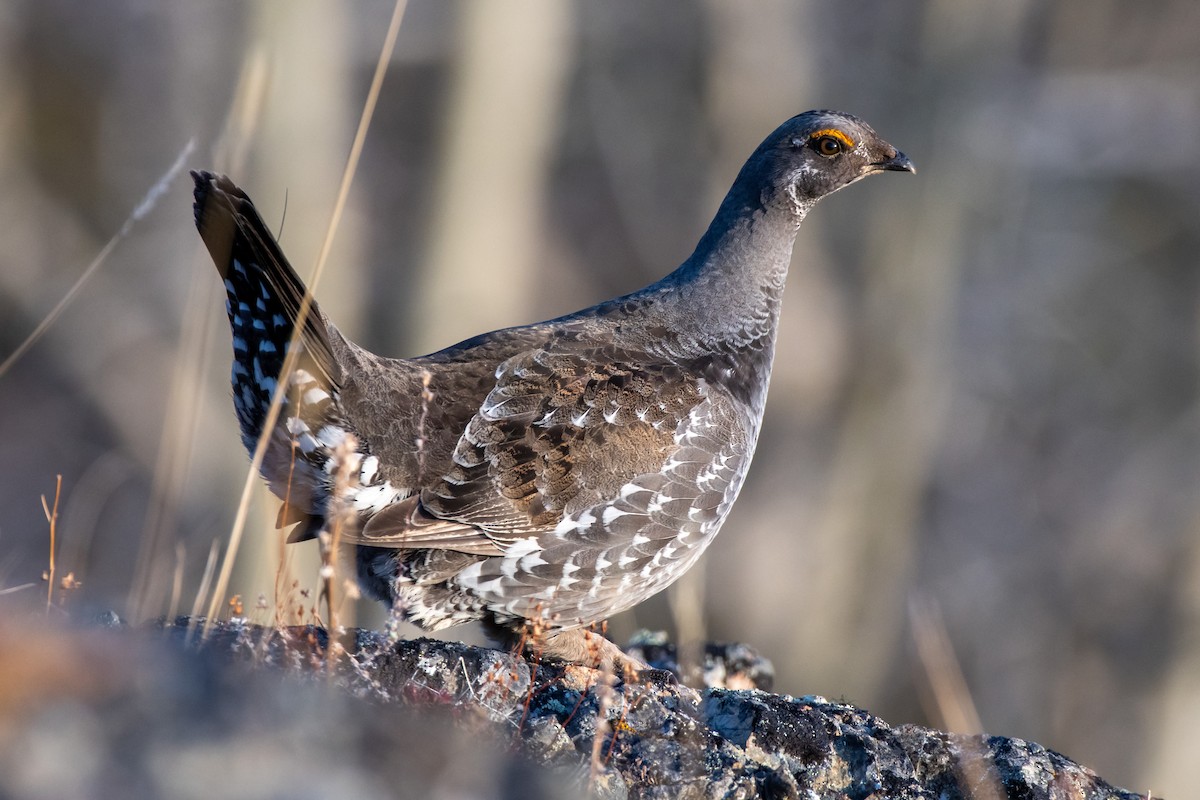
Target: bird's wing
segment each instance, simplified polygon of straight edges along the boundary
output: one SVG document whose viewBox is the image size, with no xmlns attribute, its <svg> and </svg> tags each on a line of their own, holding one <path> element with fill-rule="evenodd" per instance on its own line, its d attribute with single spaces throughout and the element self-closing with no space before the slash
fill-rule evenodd
<svg viewBox="0 0 1200 800">
<path fill-rule="evenodd" d="M 369 519 L 365 527 L 373 530 L 349 528 L 340 539 L 348 543 L 384 547 L 451 550 L 475 555 L 490 556 L 502 555 L 509 541 L 501 537 L 492 536 L 470 524 L 431 516 L 423 507 L 417 495 L 390 505 Z M 382 517 L 384 529 L 373 528 L 373 523 Z"/>
<path fill-rule="evenodd" d="M 554 531 L 586 520 L 589 510 L 611 507 L 606 534 L 592 532 L 612 545 L 616 540 L 674 536 L 690 516 L 700 519 L 716 515 L 736 472 L 731 465 L 746 455 L 746 438 L 727 395 L 680 367 L 611 348 L 568 350 L 544 348 L 527 351 L 500 364 L 495 385 L 461 434 L 448 471 L 416 497 L 375 514 L 353 541 L 383 547 L 476 547 L 482 555 L 488 543 L 505 553 L 516 540 L 551 537 Z"/>
</svg>

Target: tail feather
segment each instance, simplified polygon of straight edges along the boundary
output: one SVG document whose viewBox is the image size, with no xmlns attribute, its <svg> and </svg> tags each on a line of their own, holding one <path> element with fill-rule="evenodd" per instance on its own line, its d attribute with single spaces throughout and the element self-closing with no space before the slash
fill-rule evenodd
<svg viewBox="0 0 1200 800">
<path fill-rule="evenodd" d="M 193 171 L 195 224 L 226 286 L 231 302 L 255 303 L 253 320 L 268 312 L 268 304 L 275 306 L 286 322 L 273 326 L 276 334 L 286 327 L 290 339 L 292 326 L 298 315 L 306 290 L 303 282 L 288 261 L 248 196 L 227 177 L 204 171 Z M 332 354 L 325 322 L 316 304 L 312 301 L 305 323 L 302 338 L 306 352 L 329 383 L 339 382 L 340 371 Z M 278 362 L 282 367 L 283 353 L 279 352 Z M 256 292 L 253 283 L 260 284 Z"/>
<path fill-rule="evenodd" d="M 195 181 L 194 206 L 196 225 L 223 280 L 233 340 L 232 388 L 244 446 L 253 453 L 261 436 L 284 364 L 306 289 L 246 194 L 226 177 L 206 172 L 191 172 Z M 275 493 L 286 501 L 279 518 L 280 526 L 300 521 L 299 538 L 311 538 L 321 529 L 332 488 L 334 450 L 350 429 L 338 406 L 341 372 L 331 350 L 328 324 L 314 302 L 305 320 L 293 371 L 287 377 L 287 390 L 280 413 L 273 427 L 261 471 Z M 365 456 L 365 446 L 354 457 Z"/>
</svg>

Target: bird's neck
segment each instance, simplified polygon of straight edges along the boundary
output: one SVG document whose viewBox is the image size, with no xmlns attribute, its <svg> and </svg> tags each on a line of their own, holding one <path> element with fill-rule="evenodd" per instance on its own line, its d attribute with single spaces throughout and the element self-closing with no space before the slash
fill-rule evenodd
<svg viewBox="0 0 1200 800">
<path fill-rule="evenodd" d="M 723 203 L 707 231 L 688 260 L 662 282 L 674 295 L 672 314 L 673 333 L 704 348 L 754 346 L 771 349 L 794 242 L 806 208 L 797 215 L 794 204 L 782 202 L 764 202 L 758 197 L 742 196 L 735 186 Z"/>
</svg>

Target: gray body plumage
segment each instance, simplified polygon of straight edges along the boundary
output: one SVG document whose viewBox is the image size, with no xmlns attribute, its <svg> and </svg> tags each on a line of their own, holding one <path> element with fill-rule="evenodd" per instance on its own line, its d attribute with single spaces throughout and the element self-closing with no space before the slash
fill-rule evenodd
<svg viewBox="0 0 1200 800">
<path fill-rule="evenodd" d="M 912 169 L 909 161 L 858 119 L 835 112 L 808 112 L 784 123 L 750 157 L 692 256 L 671 274 L 642 290 L 557 319 L 488 333 L 418 359 L 380 358 L 345 339 L 314 305 L 300 341 L 302 348 L 262 471 L 275 493 L 286 499 L 279 523 L 301 523 L 294 538 L 310 538 L 328 521 L 338 444 L 351 432 L 359 444 L 349 457 L 355 478 L 339 502 L 352 509 L 342 537 L 357 543 L 361 585 L 411 620 L 431 629 L 477 619 L 518 631 L 536 619 L 541 630 L 564 632 L 593 625 L 665 588 L 694 563 L 719 530 L 742 485 L 758 438 L 772 363 L 780 302 L 795 237 L 803 217 L 819 198 L 875 171 Z M 196 222 L 225 281 L 234 340 L 233 395 L 245 441 L 251 451 L 260 433 L 304 289 L 249 201 L 227 178 L 196 172 Z"/>
</svg>

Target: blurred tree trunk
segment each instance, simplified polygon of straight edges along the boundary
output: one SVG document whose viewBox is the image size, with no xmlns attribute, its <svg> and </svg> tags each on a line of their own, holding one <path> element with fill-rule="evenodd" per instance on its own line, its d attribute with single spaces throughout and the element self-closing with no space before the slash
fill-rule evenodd
<svg viewBox="0 0 1200 800">
<path fill-rule="evenodd" d="M 513 3 L 468 3 L 461 6 L 461 27 L 456 71 L 440 161 L 440 175 L 434 193 L 428 259 L 416 289 L 423 302 L 412 309 L 411 338 L 418 352 L 430 352 L 482 331 L 528 322 L 527 311 L 538 260 L 547 237 L 543 214 L 551 145 L 558 130 L 571 24 L 570 6 L 557 0 L 525 0 Z"/>
</svg>

